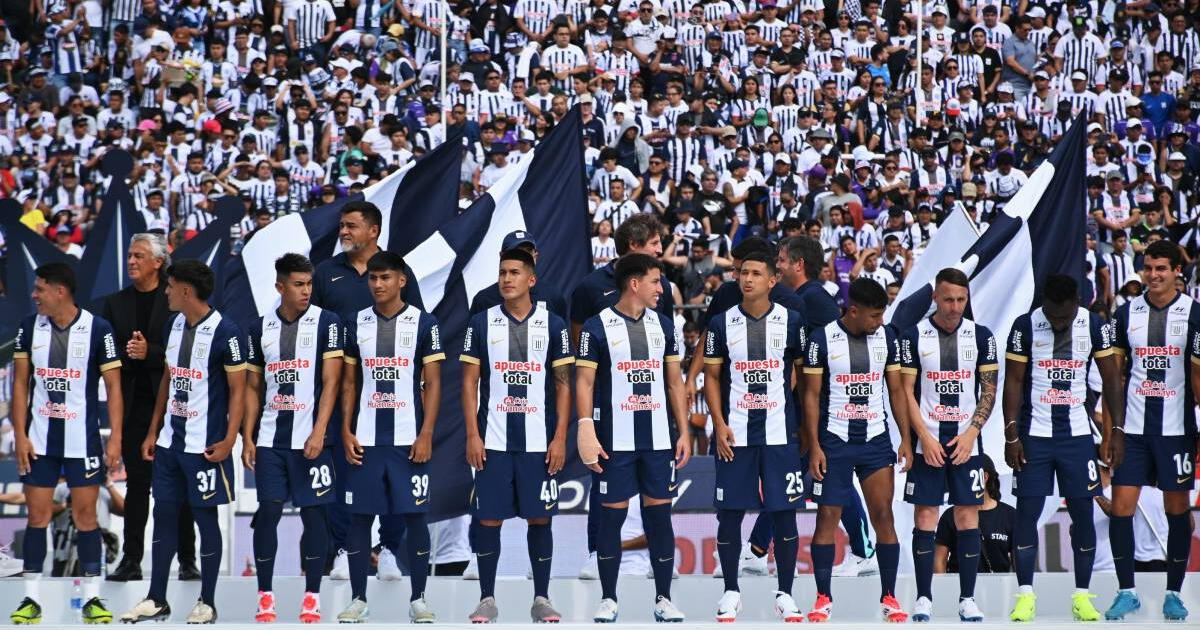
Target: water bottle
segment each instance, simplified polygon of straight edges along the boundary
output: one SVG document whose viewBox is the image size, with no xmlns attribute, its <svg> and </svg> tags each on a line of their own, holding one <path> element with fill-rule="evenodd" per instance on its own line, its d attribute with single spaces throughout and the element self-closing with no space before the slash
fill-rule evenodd
<svg viewBox="0 0 1200 630">
<path fill-rule="evenodd" d="M 72 610 L 81 611 L 83 603 L 82 596 L 81 580 L 75 579 L 73 583 L 72 593 L 70 603 Z"/>
</svg>

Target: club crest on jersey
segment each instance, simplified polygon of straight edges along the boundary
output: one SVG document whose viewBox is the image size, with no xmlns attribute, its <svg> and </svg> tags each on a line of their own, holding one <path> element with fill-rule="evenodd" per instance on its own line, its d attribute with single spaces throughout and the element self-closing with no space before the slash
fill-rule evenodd
<svg viewBox="0 0 1200 630">
<path fill-rule="evenodd" d="M 976 360 L 977 352 L 975 346 L 967 346 L 962 349 L 962 356 L 963 360 L 968 362 Z"/>
<path fill-rule="evenodd" d="M 664 346 L 664 338 L 662 334 L 656 333 L 651 333 L 648 335 L 650 347 L 653 349 L 662 349 Z"/>
<path fill-rule="evenodd" d="M 1169 334 L 1172 336 L 1183 336 L 1185 328 L 1185 323 L 1176 321 L 1169 324 Z"/>
<path fill-rule="evenodd" d="M 79 359 L 85 357 L 85 347 L 83 343 L 77 343 L 71 343 L 71 354 L 72 358 Z"/>
<path fill-rule="evenodd" d="M 399 346 L 405 348 L 409 348 L 413 347 L 414 339 L 415 336 L 413 332 L 403 332 L 399 334 L 398 341 Z"/>
<path fill-rule="evenodd" d="M 871 348 L 872 357 L 875 362 L 882 362 L 886 361 L 887 356 L 887 352 L 886 347 L 880 345 Z"/>
<path fill-rule="evenodd" d="M 535 352 L 543 352 L 546 350 L 548 338 L 546 336 L 536 335 L 531 338 L 531 349 Z"/>
<path fill-rule="evenodd" d="M 201 359 L 206 359 L 208 352 L 208 344 L 204 343 L 197 343 L 194 348 L 193 352 L 196 358 Z"/>
<path fill-rule="evenodd" d="M 309 348 L 313 346 L 314 339 L 314 335 L 310 333 L 300 335 L 298 340 L 300 348 Z"/>
<path fill-rule="evenodd" d="M 1090 349 L 1090 338 L 1086 337 L 1074 337 L 1074 350 L 1078 353 L 1087 353 Z"/>
<path fill-rule="evenodd" d="M 784 349 L 786 342 L 785 335 L 779 334 L 770 334 L 770 345 L 773 350 L 780 350 Z"/>
</svg>

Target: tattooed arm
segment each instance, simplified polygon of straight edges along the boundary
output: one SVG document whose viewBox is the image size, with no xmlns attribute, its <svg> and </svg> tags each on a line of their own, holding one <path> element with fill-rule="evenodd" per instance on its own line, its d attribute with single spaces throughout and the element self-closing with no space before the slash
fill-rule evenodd
<svg viewBox="0 0 1200 630">
<path fill-rule="evenodd" d="M 975 443 L 984 425 L 990 416 L 994 407 L 997 389 L 998 370 L 993 365 L 992 368 L 978 372 L 977 378 L 980 390 L 976 407 L 969 426 L 965 431 L 949 442 L 948 446 L 952 447 L 951 460 L 955 465 L 960 465 L 966 462 L 971 455 Z"/>
<path fill-rule="evenodd" d="M 554 436 L 548 446 L 546 460 L 549 474 L 553 475 L 561 470 L 565 462 L 565 453 L 567 438 L 568 422 L 570 417 L 571 399 L 571 363 L 564 363 L 553 367 L 556 397 L 555 402 L 557 418 Z"/>
</svg>

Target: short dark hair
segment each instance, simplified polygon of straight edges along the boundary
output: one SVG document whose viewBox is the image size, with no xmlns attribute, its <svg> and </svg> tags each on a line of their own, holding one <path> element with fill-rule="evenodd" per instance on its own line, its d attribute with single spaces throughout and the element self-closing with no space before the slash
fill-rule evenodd
<svg viewBox="0 0 1200 630">
<path fill-rule="evenodd" d="M 849 284 L 849 300 L 851 304 L 867 309 L 883 309 L 887 307 L 888 299 L 886 291 L 878 282 L 868 278 L 860 277 Z"/>
<path fill-rule="evenodd" d="M 1043 282 L 1042 291 L 1042 302 L 1059 305 L 1069 303 L 1078 300 L 1078 284 L 1074 277 L 1064 274 L 1049 274 Z"/>
<path fill-rule="evenodd" d="M 1169 260 L 1171 268 L 1179 268 L 1182 264 L 1182 256 L 1177 245 L 1173 242 L 1165 239 L 1150 243 L 1143 252 L 1143 258 L 1165 258 Z"/>
<path fill-rule="evenodd" d="M 770 252 L 770 245 L 766 240 L 759 237 L 749 237 L 744 239 L 731 249 L 731 256 L 736 259 L 745 260 L 748 255 L 755 252 Z"/>
<path fill-rule="evenodd" d="M 500 252 L 500 262 L 511 260 L 519 261 L 523 264 L 532 272 L 536 275 L 536 265 L 531 253 L 525 249 L 520 247 L 516 247 Z"/>
<path fill-rule="evenodd" d="M 39 266 L 35 271 L 35 276 L 41 279 L 48 284 L 61 286 L 67 289 L 69 293 L 73 296 L 76 289 L 76 279 L 74 270 L 67 264 L 63 262 L 51 262 Z"/>
<path fill-rule="evenodd" d="M 287 253 L 277 259 L 274 264 L 277 276 L 281 277 L 289 275 L 293 273 L 305 273 L 312 274 L 314 271 L 314 267 L 310 260 L 302 254 L 296 253 Z"/>
<path fill-rule="evenodd" d="M 644 244 L 648 242 L 655 236 L 661 234 L 662 225 L 654 214 L 636 214 L 621 222 L 615 233 L 616 247 L 619 256 L 623 256 L 630 250 L 631 246 Z"/>
<path fill-rule="evenodd" d="M 742 259 L 743 264 L 747 262 L 760 262 L 765 264 L 769 273 L 774 276 L 777 272 L 777 266 L 775 257 L 769 255 L 768 251 L 762 250 L 757 250 L 747 253 Z"/>
<path fill-rule="evenodd" d="M 214 275 L 212 269 L 201 261 L 193 259 L 185 259 L 174 262 L 166 271 L 168 277 L 191 286 L 200 300 L 207 300 L 212 293 L 214 286 Z"/>
<path fill-rule="evenodd" d="M 615 282 L 619 290 L 624 291 L 630 279 L 645 277 L 652 269 L 662 269 L 661 265 L 658 260 L 651 256 L 639 253 L 632 253 L 620 257 L 615 265 Z"/>
<path fill-rule="evenodd" d="M 367 262 L 367 272 L 392 271 L 405 271 L 406 265 L 401 255 L 393 252 L 382 250 L 373 255 Z"/>
<path fill-rule="evenodd" d="M 340 215 L 344 216 L 350 213 L 356 212 L 361 214 L 368 225 L 381 227 L 382 221 L 382 214 L 379 208 L 373 203 L 365 201 L 356 201 L 345 204 L 340 210 Z"/>
<path fill-rule="evenodd" d="M 819 242 L 809 236 L 798 236 L 787 239 L 786 253 L 788 260 L 792 263 L 803 260 L 806 278 L 812 280 L 818 277 L 821 269 L 824 265 L 824 251 Z"/>
<path fill-rule="evenodd" d="M 969 278 L 964 272 L 957 268 L 951 267 L 940 270 L 935 277 L 935 286 L 943 282 L 969 289 Z"/>
</svg>

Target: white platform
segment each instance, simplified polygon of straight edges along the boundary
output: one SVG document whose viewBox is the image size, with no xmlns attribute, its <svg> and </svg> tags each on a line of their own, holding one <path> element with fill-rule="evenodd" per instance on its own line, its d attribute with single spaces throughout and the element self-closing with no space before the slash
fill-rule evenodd
<svg viewBox="0 0 1200 630">
<path fill-rule="evenodd" d="M 879 584 L 878 577 L 834 578 L 834 623 L 880 623 L 878 602 Z M 426 592 L 443 625 L 462 624 L 478 600 L 478 582 L 432 577 Z M 221 625 L 263 628 L 253 623 L 257 587 L 254 577 L 225 577 L 219 581 L 217 602 Z M 711 624 L 716 602 L 723 590 L 722 581 L 708 577 L 684 577 L 674 582 L 673 599 L 689 617 L 688 625 Z M 599 582 L 561 579 L 551 583 L 551 598 L 568 623 L 589 623 L 599 597 Z M 1073 589 L 1073 577 L 1065 573 L 1049 573 L 1036 576 L 1035 588 L 1038 594 L 1038 626 L 1070 622 L 1069 595 Z M 371 605 L 371 623 L 407 623 L 408 581 L 383 583 L 371 577 L 367 596 Z M 738 628 L 780 624 L 772 615 L 774 578 L 742 578 L 744 610 L 738 621 Z M 984 575 L 979 578 L 976 596 L 990 623 L 1005 623 L 1017 588 L 1013 575 Z M 622 576 L 619 588 L 621 625 L 650 624 L 653 589 L 651 580 Z M 528 608 L 532 598 L 532 582 L 519 578 L 501 578 L 496 585 L 502 624 L 528 624 Z M 45 619 L 42 625 L 78 624 L 70 614 L 69 601 L 72 584 L 70 579 L 44 579 L 41 587 Z M 1137 577 L 1144 608 L 1131 621 L 1138 625 L 1165 625 L 1160 616 L 1165 574 L 1142 574 Z M 284 577 L 274 580 L 281 626 L 295 623 L 304 584 L 301 577 Z M 952 622 L 957 628 L 957 576 L 934 576 L 935 622 Z M 124 584 L 104 583 L 102 595 L 117 615 L 145 596 L 148 580 Z M 157 630 L 183 621 L 198 595 L 199 582 L 171 582 L 168 593 L 174 614 L 169 624 L 151 626 Z M 323 584 L 322 607 L 326 623 L 331 623 L 350 598 L 349 582 L 326 580 Z M 1108 606 L 1115 591 L 1115 575 L 1101 574 L 1093 578 L 1092 591 L 1098 595 L 1095 604 L 1101 611 Z M 22 578 L 0 579 L 0 606 L 10 611 L 23 596 Z M 1193 623 L 1200 620 L 1200 575 L 1192 574 L 1184 585 L 1184 600 L 1193 610 Z M 803 610 L 814 601 L 815 587 L 810 573 L 796 578 L 793 594 Z M 897 596 L 905 606 L 910 606 L 916 588 L 910 576 L 900 576 Z"/>
</svg>

